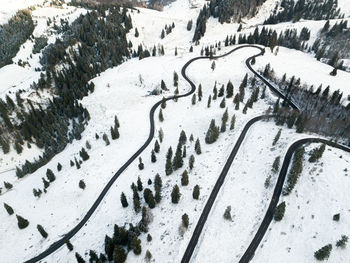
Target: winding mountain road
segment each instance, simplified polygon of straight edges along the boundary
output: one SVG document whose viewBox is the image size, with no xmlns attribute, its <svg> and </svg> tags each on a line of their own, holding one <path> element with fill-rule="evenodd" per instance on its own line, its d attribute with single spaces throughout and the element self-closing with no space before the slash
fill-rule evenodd
<svg viewBox="0 0 350 263">
<path fill-rule="evenodd" d="M 151 109 L 149 114 L 150 126 L 149 136 L 145 142 L 120 168 L 113 176 L 105 186 L 95 201 L 85 215 L 73 229 L 72 229 L 61 238 L 55 242 L 48 248 L 44 251 L 38 255 L 24 262 L 27 263 L 35 263 L 53 253 L 65 244 L 65 241 L 70 239 L 85 225 L 101 203 L 104 198 L 112 186 L 119 177 L 129 166 L 132 162 L 136 160 L 139 155 L 145 150 L 154 138 L 155 130 L 155 124 L 154 117 L 156 109 L 162 104 L 162 100 L 154 104 Z M 165 99 L 167 101 L 181 98 L 189 96 L 195 92 L 196 88 L 195 84 L 188 78 L 186 74 L 186 70 L 191 63 L 198 60 L 205 59 L 209 59 L 209 57 L 200 56 L 202 57 L 196 57 L 188 61 L 182 68 L 181 73 L 182 75 L 190 85 L 191 89 L 187 93 L 179 95 L 171 96 Z M 227 53 L 219 56 L 215 56 L 213 59 L 221 58 L 231 54 L 236 51 L 243 48 L 252 47 L 256 48 L 260 50 L 260 54 L 259 55 L 263 54 L 264 49 L 260 47 L 251 45 L 243 45 L 233 49 Z M 274 92 L 278 92 L 276 88 Z"/>
</svg>

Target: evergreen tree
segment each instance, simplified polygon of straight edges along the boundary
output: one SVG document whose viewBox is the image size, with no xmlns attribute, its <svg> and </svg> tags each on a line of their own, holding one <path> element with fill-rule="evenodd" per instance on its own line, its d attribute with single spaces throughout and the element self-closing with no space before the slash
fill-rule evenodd
<svg viewBox="0 0 350 263">
<path fill-rule="evenodd" d="M 171 195 L 171 197 L 172 203 L 177 204 L 179 202 L 180 196 L 180 191 L 178 185 L 176 184 L 173 188 Z"/>
<path fill-rule="evenodd" d="M 164 109 L 166 108 L 166 100 L 164 96 L 162 99 L 161 108 Z"/>
<path fill-rule="evenodd" d="M 152 237 L 148 232 L 147 237 L 147 241 L 150 242 L 152 241 Z"/>
<path fill-rule="evenodd" d="M 208 108 L 210 108 L 211 104 L 211 95 L 209 95 L 207 105 Z"/>
<path fill-rule="evenodd" d="M 202 153 L 199 139 L 198 137 L 195 143 L 195 151 L 197 155 L 201 154 Z"/>
<path fill-rule="evenodd" d="M 158 135 L 160 143 L 164 142 L 163 141 L 164 135 L 163 129 L 162 131 L 161 127 L 158 133 Z"/>
<path fill-rule="evenodd" d="M 158 140 L 156 140 L 155 143 L 154 147 L 154 151 L 155 153 L 159 153 L 160 149 L 160 146 Z"/>
<path fill-rule="evenodd" d="M 184 130 L 182 130 L 179 137 L 179 143 L 182 145 L 186 144 L 187 140 L 187 138 L 186 134 Z"/>
<path fill-rule="evenodd" d="M 173 169 L 176 170 L 179 168 L 181 168 L 183 165 L 183 159 L 181 143 L 179 142 L 178 146 L 177 147 L 173 161 Z"/>
<path fill-rule="evenodd" d="M 162 40 L 165 36 L 165 32 L 164 29 L 162 29 L 161 34 L 161 38 Z"/>
<path fill-rule="evenodd" d="M 174 86 L 177 87 L 178 87 L 178 75 L 174 70 L 173 83 L 174 81 Z"/>
<path fill-rule="evenodd" d="M 224 214 L 224 218 L 227 220 L 232 221 L 231 210 L 231 206 L 227 206 L 227 208 L 225 210 Z"/>
<path fill-rule="evenodd" d="M 132 245 L 134 254 L 136 255 L 140 255 L 142 251 L 141 244 L 141 240 L 139 240 L 135 235 L 132 240 Z"/>
<path fill-rule="evenodd" d="M 189 225 L 189 218 L 187 214 L 186 213 L 182 215 L 182 226 L 187 229 Z"/>
<path fill-rule="evenodd" d="M 225 108 L 226 106 L 225 98 L 223 98 L 220 104 L 220 108 Z"/>
<path fill-rule="evenodd" d="M 19 229 L 23 229 L 27 227 L 29 225 L 29 221 L 21 216 L 17 215 L 16 216 L 18 223 L 18 225 Z"/>
<path fill-rule="evenodd" d="M 229 81 L 226 88 L 226 97 L 229 98 L 233 97 L 233 89 L 234 89 L 233 85 L 231 81 Z"/>
<path fill-rule="evenodd" d="M 14 147 L 17 153 L 17 154 L 21 154 L 23 150 L 23 148 L 19 142 L 17 141 L 16 140 Z"/>
<path fill-rule="evenodd" d="M 79 154 L 80 154 L 80 155 L 84 162 L 85 161 L 89 159 L 89 155 L 88 154 L 84 148 L 85 147 L 83 147 Z"/>
<path fill-rule="evenodd" d="M 105 141 L 107 147 L 110 143 L 110 142 L 106 133 L 104 133 L 102 139 L 103 137 L 104 142 Z"/>
<path fill-rule="evenodd" d="M 5 203 L 4 202 L 4 206 L 8 214 L 11 215 L 15 212 L 14 211 L 12 207 Z"/>
<path fill-rule="evenodd" d="M 182 174 L 181 181 L 182 186 L 187 186 L 189 182 L 188 175 L 188 173 L 186 169 Z"/>
<path fill-rule="evenodd" d="M 235 124 L 236 118 L 234 114 L 231 119 L 230 128 L 230 130 L 233 130 L 235 128 Z"/>
<path fill-rule="evenodd" d="M 140 177 L 138 177 L 137 182 L 137 189 L 138 191 L 142 191 L 143 189 L 143 185 L 141 180 Z"/>
<path fill-rule="evenodd" d="M 75 258 L 76 257 L 78 263 L 85 263 L 85 261 L 80 255 L 77 251 L 75 254 Z"/>
<path fill-rule="evenodd" d="M 223 115 L 222 120 L 222 122 L 220 130 L 221 132 L 225 132 L 226 130 L 226 125 L 228 118 L 228 111 L 227 108 Z"/>
<path fill-rule="evenodd" d="M 145 256 L 146 263 L 147 261 L 148 263 L 151 262 L 152 256 L 151 252 L 148 250 L 147 249 Z"/>
<path fill-rule="evenodd" d="M 282 129 L 279 129 L 279 130 L 274 139 L 272 145 L 275 146 L 279 139 L 280 138 Z"/>
<path fill-rule="evenodd" d="M 336 247 L 344 249 L 345 248 L 348 241 L 348 236 L 344 235 L 342 235 L 340 241 L 339 239 L 336 243 Z"/>
<path fill-rule="evenodd" d="M 279 171 L 280 161 L 280 156 L 276 157 L 273 163 L 272 167 L 272 171 L 275 173 L 277 173 Z"/>
<path fill-rule="evenodd" d="M 225 88 L 224 90 L 224 86 L 223 84 L 219 90 L 218 97 L 223 97 L 224 96 Z"/>
<path fill-rule="evenodd" d="M 44 189 L 47 189 L 49 187 L 50 183 L 48 181 L 47 182 L 45 178 L 42 178 L 43 183 L 44 185 Z"/>
<path fill-rule="evenodd" d="M 79 183 L 79 187 L 84 190 L 86 187 L 86 185 L 84 181 L 82 180 L 80 180 Z"/>
<path fill-rule="evenodd" d="M 322 261 L 329 258 L 330 254 L 332 250 L 332 245 L 330 244 L 327 245 L 321 248 L 314 253 L 314 256 L 317 260 Z"/>
<path fill-rule="evenodd" d="M 274 215 L 274 220 L 277 221 L 281 221 L 283 219 L 285 211 L 286 205 L 284 201 L 283 202 L 279 204 L 276 208 Z"/>
<path fill-rule="evenodd" d="M 196 94 L 193 94 L 192 97 L 191 101 L 193 106 L 194 105 L 196 104 Z"/>
<path fill-rule="evenodd" d="M 151 155 L 151 162 L 154 163 L 155 163 L 157 159 L 156 158 L 155 152 L 156 151 L 152 150 Z"/>
<path fill-rule="evenodd" d="M 159 110 L 159 114 L 158 118 L 159 116 L 159 121 L 162 122 L 164 121 L 163 112 L 162 114 L 162 109 Z"/>
<path fill-rule="evenodd" d="M 38 230 L 42 236 L 43 237 L 46 239 L 48 235 L 46 231 L 44 229 L 39 223 L 37 226 L 37 228 Z"/>
<path fill-rule="evenodd" d="M 62 166 L 59 162 L 57 165 L 57 171 L 61 171 L 62 170 Z"/>
<path fill-rule="evenodd" d="M 56 179 L 54 174 L 51 169 L 47 169 L 46 174 L 49 181 L 50 182 L 56 181 L 54 180 Z"/>
<path fill-rule="evenodd" d="M 69 251 L 72 251 L 73 250 L 73 246 L 70 241 L 71 240 L 66 240 L 65 242 L 67 247 Z"/>
<path fill-rule="evenodd" d="M 241 94 L 237 93 L 234 98 L 235 108 L 235 110 L 239 110 L 240 96 L 240 95 Z"/>
<path fill-rule="evenodd" d="M 194 166 L 195 158 L 192 154 L 189 159 L 189 166 L 190 170 L 192 170 Z"/>
<path fill-rule="evenodd" d="M 219 134 L 219 126 L 218 128 L 215 124 L 215 120 L 213 119 L 212 119 L 208 130 L 206 134 L 205 141 L 208 144 L 214 143 L 218 138 Z"/>
<path fill-rule="evenodd" d="M 162 180 L 159 174 L 157 173 L 155 177 L 154 182 L 155 187 L 161 188 L 162 186 Z"/>
<path fill-rule="evenodd" d="M 200 189 L 199 185 L 195 185 L 194 189 L 193 190 L 193 194 L 192 192 L 193 199 L 194 199 L 198 200 L 199 198 L 200 193 Z"/>
<path fill-rule="evenodd" d="M 201 101 L 203 95 L 202 90 L 202 86 L 203 85 L 199 84 L 198 89 L 198 100 Z"/>
<path fill-rule="evenodd" d="M 139 162 L 138 166 L 139 170 L 143 170 L 144 169 L 144 165 L 142 161 L 142 159 L 143 158 L 139 157 Z"/>
<path fill-rule="evenodd" d="M 164 90 L 168 90 L 164 81 L 162 79 L 161 81 L 161 89 Z"/>
<path fill-rule="evenodd" d="M 120 198 L 121 199 L 121 203 L 124 208 L 128 207 L 128 204 L 127 199 L 123 191 Z"/>
<path fill-rule="evenodd" d="M 4 185 L 7 190 L 9 190 L 13 188 L 13 185 L 11 183 L 7 182 L 4 181 Z"/>
<path fill-rule="evenodd" d="M 137 28 L 135 28 L 135 37 L 138 38 L 139 37 L 139 33 Z"/>
<path fill-rule="evenodd" d="M 213 71 L 214 71 L 216 67 L 215 61 L 213 61 L 211 65 L 212 72 Z"/>
<path fill-rule="evenodd" d="M 127 257 L 127 254 L 123 248 L 119 245 L 115 245 L 113 253 L 113 257 L 114 263 L 124 263 Z"/>
<path fill-rule="evenodd" d="M 217 98 L 217 94 L 218 96 L 217 92 L 218 93 L 216 85 L 216 81 L 213 89 L 213 100 L 216 100 Z"/>
<path fill-rule="evenodd" d="M 191 31 L 193 23 L 192 19 L 191 21 L 190 19 L 187 24 L 187 30 L 190 31 Z"/>
<path fill-rule="evenodd" d="M 247 112 L 248 107 L 248 103 L 246 103 L 244 107 L 242 112 L 244 113 L 242 114 L 246 114 Z"/>
<path fill-rule="evenodd" d="M 141 209 L 140 200 L 138 196 L 139 195 L 134 194 L 133 197 L 133 203 L 135 212 L 138 213 L 140 210 Z"/>
<path fill-rule="evenodd" d="M 309 162 L 313 163 L 314 162 L 315 162 L 321 158 L 325 150 L 325 144 L 323 144 L 318 148 L 313 149 L 310 155 Z"/>
</svg>

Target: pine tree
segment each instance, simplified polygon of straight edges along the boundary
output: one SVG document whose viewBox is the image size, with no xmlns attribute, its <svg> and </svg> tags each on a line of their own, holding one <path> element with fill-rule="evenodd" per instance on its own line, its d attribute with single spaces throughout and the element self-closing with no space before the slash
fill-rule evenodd
<svg viewBox="0 0 350 263">
<path fill-rule="evenodd" d="M 222 122 L 220 130 L 221 132 L 225 132 L 226 130 L 226 125 L 228 118 L 228 111 L 227 108 L 223 115 L 222 120 Z"/>
<path fill-rule="evenodd" d="M 189 166 L 190 170 L 192 170 L 194 166 L 195 158 L 192 154 L 189 159 Z"/>
<path fill-rule="evenodd" d="M 73 246 L 70 241 L 71 240 L 66 240 L 65 242 L 67 247 L 69 251 L 72 251 L 73 250 Z"/>
<path fill-rule="evenodd" d="M 201 101 L 202 99 L 203 94 L 202 91 L 202 86 L 203 85 L 199 84 L 198 89 L 198 100 Z"/>
<path fill-rule="evenodd" d="M 163 112 L 162 114 L 162 109 L 159 110 L 159 114 L 158 118 L 159 116 L 159 121 L 162 122 L 164 121 Z"/>
<path fill-rule="evenodd" d="M 139 240 L 135 235 L 132 240 L 132 245 L 134 254 L 136 255 L 140 255 L 142 251 L 141 244 L 141 240 Z"/>
<path fill-rule="evenodd" d="M 144 169 L 144 165 L 142 161 L 142 159 L 143 158 L 139 157 L 139 162 L 138 166 L 139 170 L 143 170 Z"/>
<path fill-rule="evenodd" d="M 143 189 L 143 185 L 141 180 L 140 177 L 138 177 L 137 182 L 137 189 L 138 191 L 142 191 Z"/>
<path fill-rule="evenodd" d="M 168 175 L 172 174 L 173 170 L 173 166 L 171 160 L 171 158 L 167 158 L 166 160 L 166 164 L 165 169 L 166 175 Z"/>
<path fill-rule="evenodd" d="M 175 56 L 177 56 L 178 52 L 177 51 L 177 47 L 175 47 Z"/>
<path fill-rule="evenodd" d="M 80 255 L 77 251 L 75 254 L 75 258 L 76 257 L 78 263 L 85 263 L 85 261 Z"/>
<path fill-rule="evenodd" d="M 168 90 L 164 81 L 162 79 L 161 81 L 161 89 L 164 90 Z"/>
<path fill-rule="evenodd" d="M 160 146 L 158 140 L 156 140 L 155 143 L 154 147 L 154 151 L 155 153 L 159 153 L 160 149 Z"/>
<path fill-rule="evenodd" d="M 181 181 L 182 186 L 187 186 L 189 182 L 188 175 L 188 173 L 186 169 L 182 174 Z"/>
<path fill-rule="evenodd" d="M 14 211 L 12 207 L 5 203 L 4 202 L 4 206 L 8 214 L 11 215 L 15 212 Z"/>
<path fill-rule="evenodd" d="M 156 158 L 155 152 L 153 149 L 151 152 L 151 162 L 154 163 L 155 163 L 157 159 Z"/>
<path fill-rule="evenodd" d="M 279 130 L 274 139 L 272 145 L 275 146 L 279 139 L 280 138 L 282 129 L 279 129 Z"/>
<path fill-rule="evenodd" d="M 180 196 L 180 191 L 178 185 L 176 184 L 173 188 L 171 195 L 171 197 L 172 203 L 177 204 L 179 202 Z"/>
<path fill-rule="evenodd" d="M 133 199 L 133 203 L 135 212 L 138 213 L 140 210 L 141 209 L 140 200 L 138 196 L 139 195 L 135 195 L 134 193 Z"/>
<path fill-rule="evenodd" d="M 42 178 L 43 183 L 44 185 L 44 189 L 47 189 L 49 187 L 50 183 L 48 181 L 47 182 L 45 178 Z"/>
<path fill-rule="evenodd" d="M 339 239 L 336 243 L 336 247 L 344 249 L 345 248 L 348 241 L 348 236 L 344 235 L 342 235 L 340 241 Z"/>
<path fill-rule="evenodd" d="M 48 235 L 46 231 L 44 229 L 39 223 L 37 226 L 37 228 L 38 230 L 42 236 L 43 237 L 46 239 Z"/>
<path fill-rule="evenodd" d="M 182 215 L 182 226 L 187 229 L 189 225 L 189 218 L 187 214 L 186 213 Z"/>
<path fill-rule="evenodd" d="M 54 174 L 51 169 L 47 169 L 46 174 L 49 181 L 50 182 L 56 181 L 54 180 L 56 179 Z"/>
<path fill-rule="evenodd" d="M 110 142 L 106 133 L 104 133 L 103 136 L 104 137 L 102 137 L 106 144 L 106 146 L 110 145 Z"/>
<path fill-rule="evenodd" d="M 123 248 L 119 245 L 115 245 L 113 253 L 113 257 L 114 263 L 124 263 L 127 257 L 127 254 Z"/>
<path fill-rule="evenodd" d="M 219 136 L 219 126 L 218 128 L 215 124 L 215 121 L 216 120 L 212 119 L 208 130 L 206 134 L 205 141 L 208 144 L 214 143 L 218 138 Z"/>
<path fill-rule="evenodd" d="M 7 182 L 4 181 L 4 185 L 7 190 L 9 190 L 13 188 L 13 185 L 11 183 Z"/>
<path fill-rule="evenodd" d="M 59 162 L 57 165 L 57 171 L 61 171 L 62 170 L 62 166 Z"/>
<path fill-rule="evenodd" d="M 183 165 L 183 159 L 181 143 L 179 142 L 178 146 L 177 147 L 173 161 L 173 169 L 176 170 L 179 168 L 181 168 Z"/>
<path fill-rule="evenodd" d="M 242 112 L 244 113 L 242 114 L 246 114 L 247 112 L 248 107 L 248 103 L 246 103 L 244 107 Z"/>
<path fill-rule="evenodd" d="M 217 98 L 217 94 L 218 96 L 217 92 L 218 93 L 216 85 L 216 81 L 213 89 L 213 100 L 216 100 Z"/>
<path fill-rule="evenodd" d="M 235 126 L 235 122 L 236 118 L 234 114 L 231 119 L 230 128 L 230 130 L 234 130 Z"/>
<path fill-rule="evenodd" d="M 237 93 L 234 98 L 235 108 L 235 110 L 239 110 L 240 99 L 240 95 L 241 94 Z"/>
<path fill-rule="evenodd" d="M 219 90 L 218 97 L 223 97 L 224 96 L 225 88 L 224 90 L 224 86 L 223 84 Z"/>
<path fill-rule="evenodd" d="M 82 180 L 80 180 L 79 183 L 79 187 L 84 190 L 86 187 L 86 185 L 84 181 Z"/>
<path fill-rule="evenodd" d="M 191 101 L 193 106 L 194 105 L 196 104 L 196 94 L 193 94 L 192 97 Z"/>
<path fill-rule="evenodd" d="M 226 88 L 226 97 L 229 98 L 233 97 L 233 89 L 234 89 L 233 85 L 231 81 L 229 81 Z"/>
<path fill-rule="evenodd" d="M 121 199 L 121 203 L 124 208 L 128 207 L 128 204 L 127 199 L 123 191 L 120 198 Z"/>
<path fill-rule="evenodd" d="M 157 173 L 155 177 L 154 182 L 155 187 L 157 187 L 161 188 L 162 186 L 162 180 L 159 174 Z"/>
<path fill-rule="evenodd" d="M 220 104 L 220 108 L 225 108 L 226 106 L 225 98 L 223 98 Z"/>
<path fill-rule="evenodd" d="M 200 189 L 199 185 L 195 185 L 194 189 L 193 190 L 193 194 L 192 192 L 193 199 L 194 199 L 198 200 L 199 198 L 200 193 Z"/>
<path fill-rule="evenodd" d="M 314 253 L 314 256 L 317 260 L 322 261 L 329 258 L 330 254 L 332 250 L 332 244 L 329 244 L 321 248 Z"/>
<path fill-rule="evenodd" d="M 29 225 L 29 221 L 26 219 L 18 215 L 16 215 L 17 221 L 18 221 L 18 225 L 19 229 L 23 229 L 27 227 Z"/>
<path fill-rule="evenodd" d="M 274 105 L 273 109 L 273 113 L 277 113 L 279 111 L 280 105 L 280 98 L 278 98 Z"/>
<path fill-rule="evenodd" d="M 198 137 L 195 143 L 195 151 L 197 155 L 201 154 L 202 153 L 199 139 Z"/>
<path fill-rule="evenodd" d="M 214 71 L 216 67 L 215 61 L 213 61 L 211 65 L 212 72 L 213 71 Z"/>
<path fill-rule="evenodd" d="M 225 210 L 224 214 L 224 218 L 227 220 L 232 221 L 231 210 L 231 206 L 227 206 L 227 208 Z"/>
<path fill-rule="evenodd" d="M 162 29 L 161 34 L 161 38 L 162 40 L 165 36 L 165 32 L 164 29 Z"/>
<path fill-rule="evenodd" d="M 283 202 L 279 204 L 276 208 L 274 215 L 274 220 L 277 221 L 281 221 L 283 219 L 285 211 L 286 206 L 285 202 Z"/>
<path fill-rule="evenodd" d="M 17 153 L 17 154 L 21 154 L 23 150 L 23 148 L 19 142 L 17 141 L 16 140 L 14 147 Z"/>
<path fill-rule="evenodd" d="M 148 263 L 151 262 L 152 256 L 151 252 L 148 250 L 147 249 L 145 256 L 146 263 L 147 261 Z"/>
<path fill-rule="evenodd" d="M 158 133 L 158 135 L 160 143 L 164 142 L 163 141 L 164 135 L 163 129 L 162 131 L 161 127 Z"/>
<path fill-rule="evenodd" d="M 211 95 L 209 95 L 207 105 L 208 108 L 210 108 L 211 104 Z"/>
<path fill-rule="evenodd" d="M 139 33 L 137 28 L 135 28 L 135 37 L 138 38 L 139 37 Z"/>
<path fill-rule="evenodd" d="M 161 108 L 164 109 L 166 108 L 166 100 L 164 96 L 162 99 Z"/>
<path fill-rule="evenodd" d="M 272 171 L 275 173 L 277 173 L 279 171 L 280 161 L 280 156 L 276 157 L 273 163 L 272 167 Z"/>
<path fill-rule="evenodd" d="M 71 159 L 70 161 L 70 166 L 73 167 L 74 165 L 74 163 Z"/>
</svg>

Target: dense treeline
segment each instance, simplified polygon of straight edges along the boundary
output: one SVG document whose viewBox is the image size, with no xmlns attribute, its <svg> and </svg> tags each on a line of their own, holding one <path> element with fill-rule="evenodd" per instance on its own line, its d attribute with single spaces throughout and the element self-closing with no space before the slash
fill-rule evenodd
<svg viewBox="0 0 350 263">
<path fill-rule="evenodd" d="M 276 24 L 282 22 L 286 22 L 291 21 L 296 22 L 301 19 L 310 20 L 322 20 L 338 18 L 340 17 L 340 9 L 337 8 L 337 0 L 301 0 L 297 1 L 291 0 L 283 0 L 279 5 L 277 4 L 273 13 L 263 24 Z"/>
<path fill-rule="evenodd" d="M 29 10 L 20 10 L 10 19 L 9 19 L 8 23 L 0 26 L 0 68 L 8 64 L 12 64 L 12 59 L 17 53 L 21 45 L 30 37 L 33 32 L 34 28 L 34 24 Z"/>
<path fill-rule="evenodd" d="M 286 104 L 285 100 L 281 102 L 277 101 L 274 108 L 274 112 L 277 113 L 276 122 L 279 126 L 286 124 L 291 129 L 294 125 L 299 133 L 305 130 L 328 136 L 330 136 L 343 139 L 350 144 L 349 138 L 350 134 L 350 102 L 343 99 L 343 93 L 336 89 L 332 94 L 329 86 L 323 88 L 322 84 L 316 88 L 312 86 L 307 86 L 306 84 L 302 84 L 300 79 L 296 79 L 293 75 L 289 80 L 285 75 L 280 79 L 274 77 L 273 71 L 269 65 L 267 65 L 263 73 L 263 75 L 271 80 L 276 86 L 280 87 L 281 91 L 286 94 L 286 97 L 296 103 L 301 108 L 301 115 L 284 107 Z"/>
<path fill-rule="evenodd" d="M 206 29 L 206 25 L 207 19 L 211 16 L 218 19 L 220 23 L 229 23 L 232 21 L 240 21 L 242 17 L 244 17 L 255 14 L 257 10 L 257 7 L 264 3 L 266 0 L 211 0 L 208 4 L 204 5 L 198 16 L 197 20 L 196 27 L 193 39 L 194 42 L 199 40 L 205 33 Z"/>
<path fill-rule="evenodd" d="M 63 150 L 67 143 L 81 138 L 81 134 L 90 117 L 88 111 L 77 101 L 90 93 L 94 91 L 94 84 L 87 82 L 99 73 L 110 67 L 120 64 L 125 58 L 130 57 L 129 45 L 126 39 L 126 34 L 132 26 L 130 16 L 127 16 L 126 9 L 120 12 L 118 7 L 109 7 L 101 5 L 95 10 L 79 17 L 63 34 L 62 40 L 57 39 L 55 43 L 49 46 L 44 50 L 41 62 L 46 71 L 41 77 L 37 83 L 33 83 L 32 87 L 38 93 L 43 90 L 54 90 L 55 96 L 49 102 L 47 106 L 37 105 L 29 100 L 25 101 L 29 108 L 26 109 L 21 94 L 17 93 L 17 106 L 10 98 L 5 102 L 0 100 L 0 114 L 2 118 L 0 125 L 0 141 L 2 148 L 6 149 L 11 139 L 15 142 L 15 148 L 19 154 L 24 141 L 35 144 L 40 148 L 44 149 L 44 154 L 37 160 L 32 163 L 27 161 L 21 169 L 17 167 L 17 176 L 21 177 L 28 173 L 32 173 L 38 168 L 46 163 L 57 153 Z M 10 116 L 16 116 L 18 121 L 11 120 Z M 62 68 L 59 72 L 57 66 Z"/>
</svg>

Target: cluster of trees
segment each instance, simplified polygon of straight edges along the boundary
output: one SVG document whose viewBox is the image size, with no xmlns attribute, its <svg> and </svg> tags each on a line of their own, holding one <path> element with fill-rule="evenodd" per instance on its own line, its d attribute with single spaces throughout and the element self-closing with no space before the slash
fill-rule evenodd
<svg viewBox="0 0 350 263">
<path fill-rule="evenodd" d="M 33 54 L 39 53 L 43 48 L 47 46 L 48 42 L 48 38 L 44 36 L 41 36 L 36 38 L 35 37 L 33 49 Z"/>
<path fill-rule="evenodd" d="M 333 19 L 341 17 L 340 14 L 340 10 L 337 6 L 337 0 L 312 0 L 314 1 L 306 0 L 297 1 L 291 0 L 282 0 L 280 4 L 277 4 L 272 15 L 263 23 L 266 24 L 276 24 L 282 22 L 286 22 L 290 21 L 295 22 L 299 21 L 300 19 L 311 20 L 318 20 Z"/>
<path fill-rule="evenodd" d="M 165 25 L 164 29 L 162 29 L 160 38 L 163 39 L 166 35 L 170 34 L 175 27 L 175 23 L 174 22 L 170 25 Z"/>
<path fill-rule="evenodd" d="M 291 167 L 288 173 L 286 185 L 283 191 L 283 195 L 288 195 L 291 193 L 295 186 L 299 177 L 301 174 L 303 167 L 303 162 L 304 154 L 305 150 L 304 147 L 299 147 L 295 152 L 292 163 Z"/>
<path fill-rule="evenodd" d="M 276 119 L 276 123 L 279 125 L 286 123 L 289 128 L 291 128 L 295 125 L 298 132 L 303 132 L 305 130 L 328 136 L 332 136 L 338 138 L 342 138 L 349 142 L 350 128 L 348 124 L 350 121 L 350 103 L 345 106 L 343 102 L 343 93 L 336 89 L 332 94 L 328 85 L 324 90 L 321 84 L 316 90 L 313 86 L 308 86 L 305 84 L 301 84 L 300 78 L 296 79 L 293 75 L 290 79 L 287 79 L 286 74 L 280 79 L 275 78 L 272 70 L 269 69 L 267 74 L 265 74 L 266 68 L 265 69 L 264 74 L 283 91 L 287 98 L 295 102 L 301 108 L 301 113 L 298 113 L 292 110 L 286 108 L 287 102 L 283 100 L 282 104 L 282 108 L 279 100 L 275 103 L 274 112 L 277 114 Z"/>
<path fill-rule="evenodd" d="M 5 25 L 0 25 L 0 68 L 8 64 L 12 64 L 12 59 L 17 53 L 21 45 L 32 35 L 34 28 L 34 24 L 29 10 L 19 10 L 13 17 L 9 19 L 8 23 L 4 24 Z"/>
<path fill-rule="evenodd" d="M 20 154 L 25 140 L 30 148 L 30 143 L 35 143 L 38 147 L 44 149 L 43 155 L 33 162 L 26 161 L 22 167 L 17 169 L 17 176 L 22 177 L 44 165 L 57 153 L 63 150 L 66 145 L 74 139 L 81 140 L 81 135 L 90 117 L 88 111 L 77 101 L 95 90 L 94 85 L 88 81 L 107 68 L 120 64 L 131 55 L 129 49 L 132 43 L 127 44 L 126 34 L 132 26 L 130 17 L 126 12 L 126 8 L 121 9 L 116 6 L 106 6 L 100 5 L 97 9 L 78 17 L 63 34 L 62 40 L 58 39 L 44 50 L 41 62 L 46 72 L 41 77 L 37 83 L 33 83 L 32 88 L 38 92 L 47 89 L 53 89 L 57 95 L 49 100 L 48 105 L 35 104 L 28 99 L 25 105 L 20 93 L 16 94 L 16 105 L 12 100 L 0 101 L 0 132 L 1 136 L 0 143 L 4 152 L 8 149 L 9 141 L 13 140 L 15 148 Z M 66 65 L 60 72 L 56 71 L 56 66 L 62 63 Z M 15 114 L 20 123 L 15 123 L 10 117 Z M 77 49 L 71 47 L 79 42 Z"/>
<path fill-rule="evenodd" d="M 315 252 L 314 251 L 314 256 L 317 260 L 322 261 L 323 261 L 329 258 L 331 252 L 333 247 L 332 244 L 327 244 L 329 245 L 324 246 Z M 348 236 L 342 234 L 341 239 L 339 239 L 336 243 L 336 247 L 344 249 L 345 248 L 348 241 Z"/>
<path fill-rule="evenodd" d="M 286 205 L 284 200 L 283 202 L 279 204 L 276 208 L 276 209 L 274 213 L 274 220 L 277 221 L 281 221 L 283 219 L 285 211 Z"/>
<path fill-rule="evenodd" d="M 312 150 L 310 154 L 309 161 L 310 162 L 312 163 L 317 161 L 317 160 L 321 158 L 325 150 L 325 144 L 322 144 L 321 146 Z"/>
<path fill-rule="evenodd" d="M 350 45 L 348 40 L 350 36 L 350 30 L 347 26 L 347 21 L 343 19 L 343 21 L 335 23 L 331 28 L 328 20 L 322 29 L 319 34 L 319 37 L 315 41 L 312 47 L 312 50 L 315 54 L 316 59 L 323 61 L 334 67 L 334 71 L 332 75 L 336 75 L 336 69 L 349 70 L 343 64 L 343 59 L 349 58 Z"/>
</svg>

